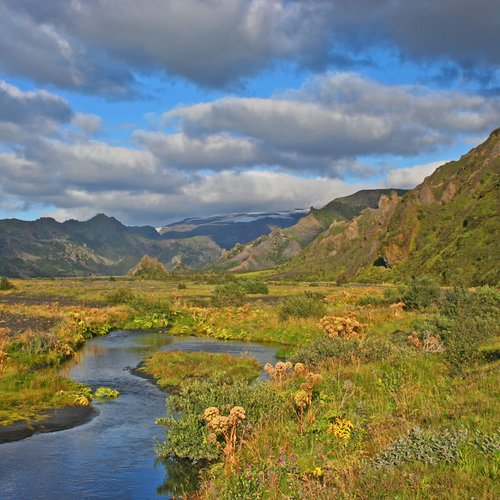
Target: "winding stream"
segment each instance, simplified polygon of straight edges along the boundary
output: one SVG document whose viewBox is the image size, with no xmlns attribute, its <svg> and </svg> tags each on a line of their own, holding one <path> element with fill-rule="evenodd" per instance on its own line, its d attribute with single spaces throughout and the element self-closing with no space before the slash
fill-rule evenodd
<svg viewBox="0 0 500 500">
<path fill-rule="evenodd" d="M 65 367 L 65 375 L 93 387 L 106 386 L 120 391 L 121 395 L 117 400 L 95 405 L 101 413 L 90 422 L 68 430 L 44 434 L 37 434 L 24 440 L 0 445 L 0 500 L 41 499 L 147 499 L 159 497 L 168 473 L 164 464 L 155 460 L 154 447 L 155 437 L 162 438 L 163 430 L 154 424 L 156 418 L 165 414 L 165 394 L 146 379 L 132 375 L 128 368 L 134 367 L 147 356 L 159 350 L 175 350 L 217 352 L 253 356 L 262 363 L 275 362 L 275 349 L 258 344 L 238 342 L 224 342 L 203 338 L 169 336 L 163 333 L 120 330 L 92 340 L 86 344 L 76 359 Z M 162 498 L 169 497 L 168 493 L 162 492 Z"/>
</svg>

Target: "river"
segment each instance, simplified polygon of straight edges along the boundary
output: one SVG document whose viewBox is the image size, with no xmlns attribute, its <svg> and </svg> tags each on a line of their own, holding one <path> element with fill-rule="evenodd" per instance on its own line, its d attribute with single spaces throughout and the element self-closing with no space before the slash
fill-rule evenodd
<svg viewBox="0 0 500 500">
<path fill-rule="evenodd" d="M 119 330 L 102 337 L 94 338 L 85 345 L 76 358 L 65 366 L 65 374 L 74 380 L 87 384 L 94 389 L 102 385 L 120 391 L 120 397 L 112 401 L 95 404 L 100 413 L 86 424 L 63 431 L 35 435 L 24 440 L 0 445 L 0 500 L 47 499 L 140 499 L 167 498 L 171 496 L 165 488 L 168 473 L 164 463 L 155 459 L 154 446 L 155 437 L 161 439 L 165 431 L 154 423 L 156 418 L 165 414 L 165 399 L 167 395 L 146 379 L 132 375 L 129 370 L 149 355 L 160 350 L 204 351 L 253 356 L 262 363 L 275 361 L 275 348 L 252 343 L 221 341 L 204 338 L 168 336 L 164 333 Z"/>
</svg>

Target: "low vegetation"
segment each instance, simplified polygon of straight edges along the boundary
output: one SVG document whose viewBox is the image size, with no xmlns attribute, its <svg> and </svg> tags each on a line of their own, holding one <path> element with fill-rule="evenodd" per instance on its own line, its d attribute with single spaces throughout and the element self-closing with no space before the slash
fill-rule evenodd
<svg viewBox="0 0 500 500">
<path fill-rule="evenodd" d="M 265 281 L 269 293 L 244 291 L 242 285 L 247 278 L 229 279 L 214 276 L 209 284 L 203 276 L 185 275 L 158 281 L 128 279 L 12 281 L 16 289 L 0 294 L 0 419 L 3 424 L 39 415 L 40 410 L 68 405 L 87 405 L 101 396 L 59 375 L 60 366 L 74 355 L 87 339 L 118 327 L 145 328 L 163 322 L 171 334 L 208 336 L 216 338 L 274 342 L 285 359 L 263 367 L 268 380 L 255 382 L 260 368 L 254 359 L 202 353 L 160 352 L 145 361 L 143 369 L 172 393 L 167 399 L 166 414 L 157 421 L 167 429 L 164 441 L 157 444 L 158 455 L 169 458 L 169 468 L 178 459 L 201 465 L 197 496 L 205 499 L 255 498 L 339 498 L 359 497 L 430 498 L 494 498 L 498 496 L 499 445 L 499 293 L 495 287 L 442 289 L 424 277 L 391 288 L 340 286 L 316 281 L 312 293 L 310 283 Z M 243 301 L 233 302 L 235 290 L 243 291 Z"/>
<path fill-rule="evenodd" d="M 9 290 L 14 288 L 14 286 L 7 277 L 0 276 L 0 290 Z"/>
<path fill-rule="evenodd" d="M 254 358 L 244 357 L 237 357 L 226 354 L 218 353 L 171 351 L 159 352 L 146 359 L 143 366 L 139 368 L 139 371 L 153 376 L 157 384 L 164 389 L 172 390 L 178 390 L 196 380 L 209 380 L 215 383 L 222 381 L 226 383 L 241 381 L 249 382 L 256 379 L 260 371 L 260 365 Z"/>
</svg>

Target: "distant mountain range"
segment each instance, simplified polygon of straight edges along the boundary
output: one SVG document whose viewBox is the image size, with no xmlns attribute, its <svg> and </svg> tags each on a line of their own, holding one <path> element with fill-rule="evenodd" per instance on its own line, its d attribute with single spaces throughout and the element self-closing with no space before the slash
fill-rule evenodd
<svg viewBox="0 0 500 500">
<path fill-rule="evenodd" d="M 127 227 L 114 218 L 99 214 L 87 221 L 70 220 L 60 223 L 51 218 L 42 218 L 31 222 L 14 219 L 0 220 L 0 274 L 13 277 L 106 275 L 113 274 L 126 274 L 144 255 L 155 256 L 170 269 L 177 267 L 201 269 L 220 256 L 223 250 L 239 242 L 244 243 L 269 232 L 275 228 L 293 225 L 310 210 L 295 210 L 288 212 L 254 213 L 189 219 L 157 229 L 151 226 Z"/>
<path fill-rule="evenodd" d="M 33 276 L 72 276 L 126 274 L 145 255 L 156 257 L 170 269 L 178 267 L 216 271 L 242 271 L 275 269 L 276 274 L 297 278 L 312 278 L 376 282 L 423 274 L 433 275 L 445 284 L 479 285 L 486 284 L 498 285 L 500 278 L 500 252 L 499 245 L 500 223 L 500 129 L 496 129 L 486 141 L 459 159 L 441 166 L 418 186 L 410 191 L 385 189 L 366 190 L 334 200 L 322 208 L 281 212 L 234 214 L 204 218 L 191 218 L 156 229 L 150 226 L 128 227 L 102 213 L 85 222 L 73 220 L 60 223 L 49 217 L 30 222 L 13 219 L 0 220 L 0 275 L 28 277 Z"/>
<path fill-rule="evenodd" d="M 308 214 L 310 210 L 297 209 L 292 211 L 269 212 L 259 213 L 239 213 L 201 218 L 190 218 L 170 224 L 158 229 L 160 234 L 170 239 L 182 239 L 194 236 L 209 236 L 217 245 L 228 250 L 238 243 L 243 244 L 255 239 L 265 234 L 276 228 L 283 228 L 291 226 L 298 222 L 301 218 Z"/>
</svg>

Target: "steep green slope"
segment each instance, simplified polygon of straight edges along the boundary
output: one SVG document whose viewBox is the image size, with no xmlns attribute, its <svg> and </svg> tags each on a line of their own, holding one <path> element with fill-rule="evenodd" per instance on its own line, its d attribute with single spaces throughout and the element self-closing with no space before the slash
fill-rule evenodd
<svg viewBox="0 0 500 500">
<path fill-rule="evenodd" d="M 351 221 L 335 221 L 296 257 L 284 265 L 281 270 L 290 276 L 301 277 L 330 278 L 343 279 L 353 276 L 365 267 L 374 263 L 378 260 L 378 256 L 381 245 L 381 239 L 385 232 L 396 208 L 400 200 L 396 191 L 392 191 L 389 195 L 384 194 L 380 198 L 377 208 L 367 208 Z"/>
<path fill-rule="evenodd" d="M 283 266 L 283 272 L 293 276 L 314 276 L 363 281 L 379 281 L 397 279 L 423 274 L 435 276 L 444 284 L 463 284 L 467 285 L 498 284 L 500 280 L 500 253 L 499 245 L 500 223 L 500 129 L 496 129 L 485 142 L 459 159 L 441 166 L 421 184 L 399 199 L 395 194 L 389 199 L 382 198 L 379 209 L 366 209 L 350 223 L 335 222 L 299 255 Z"/>
<path fill-rule="evenodd" d="M 496 129 L 486 142 L 472 150 L 457 161 L 451 162 L 439 168 L 420 185 L 406 195 L 401 204 L 396 210 L 382 243 L 381 255 L 393 269 L 392 274 L 399 278 L 406 275 L 429 274 L 436 276 L 445 284 L 498 284 L 500 280 L 500 250 L 499 246 L 500 228 L 500 129 Z"/>
<path fill-rule="evenodd" d="M 225 270 L 236 271 L 243 271 L 268 269 L 284 263 L 296 256 L 310 243 L 324 231 L 334 221 L 350 221 L 367 207 L 376 208 L 379 200 L 382 195 L 390 193 L 391 190 L 377 189 L 375 190 L 363 190 L 348 196 L 336 199 L 320 209 L 311 208 L 310 214 L 303 218 L 295 225 L 285 229 L 276 229 L 268 235 L 259 238 L 245 245 L 237 245 L 227 252 L 223 252 L 222 256 L 209 266 L 210 270 L 219 271 Z M 406 190 L 396 190 L 402 195 Z"/>
</svg>

